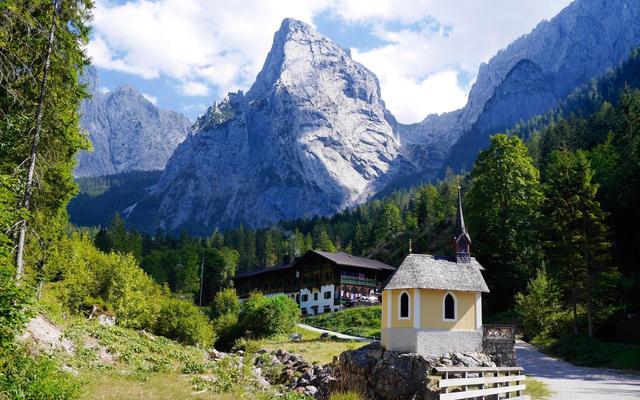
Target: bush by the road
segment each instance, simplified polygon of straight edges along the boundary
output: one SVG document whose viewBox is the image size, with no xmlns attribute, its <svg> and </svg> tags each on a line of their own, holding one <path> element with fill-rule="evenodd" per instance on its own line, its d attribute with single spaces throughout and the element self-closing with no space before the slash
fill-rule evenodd
<svg viewBox="0 0 640 400">
<path fill-rule="evenodd" d="M 265 337 L 277 334 L 287 333 L 291 332 L 300 318 L 300 310 L 296 302 L 287 296 L 281 295 L 280 296 L 268 297 L 258 293 L 253 293 L 244 303 L 239 318 L 239 322 L 245 331 L 251 331 L 255 337 Z"/>
</svg>

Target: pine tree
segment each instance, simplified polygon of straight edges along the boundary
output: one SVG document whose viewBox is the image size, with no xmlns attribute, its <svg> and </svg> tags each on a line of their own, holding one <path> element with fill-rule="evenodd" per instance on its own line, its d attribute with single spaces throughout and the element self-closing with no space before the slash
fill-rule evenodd
<svg viewBox="0 0 640 400">
<path fill-rule="evenodd" d="M 389 203 L 384 206 L 384 211 L 376 229 L 376 243 L 381 243 L 387 241 L 395 235 L 401 232 L 403 228 L 401 212 L 398 206 L 393 203 Z"/>
<path fill-rule="evenodd" d="M 335 252 L 336 248 L 334 244 L 331 240 L 327 232 L 325 227 L 321 226 L 316 226 L 315 233 L 314 231 L 316 237 L 315 244 L 314 248 L 322 251 Z"/>
<path fill-rule="evenodd" d="M 585 153 L 580 150 L 575 154 L 565 150 L 552 152 L 544 171 L 545 180 L 544 187 L 545 198 L 542 209 L 544 220 L 544 245 L 549 263 L 549 270 L 570 291 L 570 302 L 572 306 L 574 334 L 578 334 L 577 310 L 580 294 L 584 293 L 586 300 L 589 336 L 593 335 L 593 295 L 596 282 L 604 270 L 609 269 L 608 262 L 610 243 L 606 226 L 604 222 L 605 216 L 595 198 L 598 187 L 592 181 L 593 174 Z"/>
</svg>

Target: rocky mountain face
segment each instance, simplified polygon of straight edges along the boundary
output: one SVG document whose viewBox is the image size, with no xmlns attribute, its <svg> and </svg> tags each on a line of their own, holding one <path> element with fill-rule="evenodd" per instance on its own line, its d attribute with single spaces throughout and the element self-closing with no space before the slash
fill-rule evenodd
<svg viewBox="0 0 640 400">
<path fill-rule="evenodd" d="M 152 219 L 156 225 L 173 232 L 183 228 L 196 232 L 210 233 L 216 227 L 222 229 L 239 225 L 262 226 L 284 219 L 327 214 L 360 203 L 375 193 L 395 175 L 394 164 L 399 155 L 400 143 L 392 127 L 395 123 L 381 99 L 378 81 L 374 74 L 350 58 L 349 52 L 322 36 L 305 23 L 286 18 L 274 37 L 273 45 L 255 82 L 247 93 L 231 93 L 220 103 L 213 106 L 195 122 L 192 136 L 179 146 L 168 162 L 164 173 L 148 198 L 128 209 L 130 221 Z"/>
<path fill-rule="evenodd" d="M 100 176 L 132 171 L 161 170 L 177 146 L 187 137 L 191 123 L 186 116 L 173 111 L 161 110 L 156 107 L 132 86 L 126 85 L 106 94 L 100 92 L 95 68 L 86 68 L 83 79 L 87 82 L 92 97 L 81 104 L 81 127 L 87 131 L 93 146 L 93 152 L 83 151 L 78 154 L 76 167 L 74 174 L 79 177 L 92 176 Z"/>
<path fill-rule="evenodd" d="M 449 138 L 456 138 L 455 143 L 440 168 L 452 167 L 456 170 L 470 170 L 478 152 L 488 146 L 490 135 L 511 128 L 519 121 L 523 121 L 556 107 L 559 101 L 568 95 L 577 87 L 606 72 L 608 68 L 616 66 L 629 56 L 632 50 L 640 45 L 640 3 L 636 0 L 576 0 L 550 21 L 543 21 L 530 33 L 521 37 L 499 52 L 487 63 L 480 66 L 477 79 L 470 92 L 468 103 L 463 109 L 423 121 L 420 125 L 425 133 L 435 129 Z"/>
<path fill-rule="evenodd" d="M 211 107 L 193 126 L 193 133 L 176 149 L 159 181 L 145 197 L 126 210 L 129 223 L 150 231 L 160 227 L 170 232 L 186 229 L 194 233 L 208 234 L 215 228 L 224 229 L 241 225 L 254 227 L 265 226 L 283 219 L 330 214 L 391 190 L 438 178 L 447 167 L 469 171 L 478 152 L 487 146 L 489 136 L 512 127 L 517 122 L 548 111 L 578 86 L 584 84 L 624 60 L 640 42 L 640 3 L 636 0 L 577 0 L 550 21 L 543 21 L 530 33 L 521 37 L 481 66 L 466 107 L 449 113 L 429 116 L 419 124 L 399 125 L 385 107 L 376 77 L 363 66 L 352 60 L 349 53 L 301 22 L 286 19 L 277 33 L 263 68 L 249 92 L 231 93 L 221 102 Z"/>
</svg>

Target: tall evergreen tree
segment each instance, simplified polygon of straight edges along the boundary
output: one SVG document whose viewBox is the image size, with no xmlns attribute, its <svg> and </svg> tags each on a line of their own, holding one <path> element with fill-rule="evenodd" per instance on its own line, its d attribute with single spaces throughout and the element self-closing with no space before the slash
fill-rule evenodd
<svg viewBox="0 0 640 400">
<path fill-rule="evenodd" d="M 539 174 L 527 152 L 527 148 L 519 137 L 499 134 L 492 137 L 490 147 L 479 154 L 471 174 L 472 187 L 467 196 L 468 206 L 469 225 L 474 242 L 475 252 L 485 267 L 491 291 L 490 302 L 493 309 L 503 309 L 512 303 L 515 293 L 523 290 L 525 285 L 540 263 L 540 247 L 536 235 L 536 227 L 542 195 L 539 182 Z"/>
<path fill-rule="evenodd" d="M 595 198 L 598 187 L 592 181 L 593 174 L 585 153 L 580 150 L 575 154 L 565 150 L 558 150 L 550 154 L 549 161 L 544 170 L 544 188 L 545 198 L 542 209 L 544 220 L 544 245 L 549 263 L 549 270 L 560 282 L 564 282 L 570 293 L 570 301 L 572 308 L 574 333 L 578 334 L 577 307 L 583 292 L 586 304 L 589 336 L 593 336 L 593 327 L 594 289 L 602 271 L 608 268 L 610 243 L 607 228 L 604 222 L 605 216 Z"/>
</svg>

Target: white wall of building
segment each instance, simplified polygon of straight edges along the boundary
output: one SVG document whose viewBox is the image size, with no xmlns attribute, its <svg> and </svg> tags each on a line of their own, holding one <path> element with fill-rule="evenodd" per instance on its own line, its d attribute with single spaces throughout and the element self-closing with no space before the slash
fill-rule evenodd
<svg viewBox="0 0 640 400">
<path fill-rule="evenodd" d="M 319 291 L 317 288 L 304 288 L 300 290 L 300 307 L 307 310 L 307 314 L 312 315 L 314 312 L 312 306 L 317 306 L 317 313 L 323 313 L 326 305 L 332 311 L 336 311 L 340 309 L 340 306 L 334 306 L 335 287 L 332 283 L 331 285 L 322 285 Z M 326 296 L 329 298 L 325 298 L 325 293 L 330 293 Z M 314 297 L 317 292 L 317 301 Z M 304 299 L 306 294 L 306 300 Z"/>
</svg>

